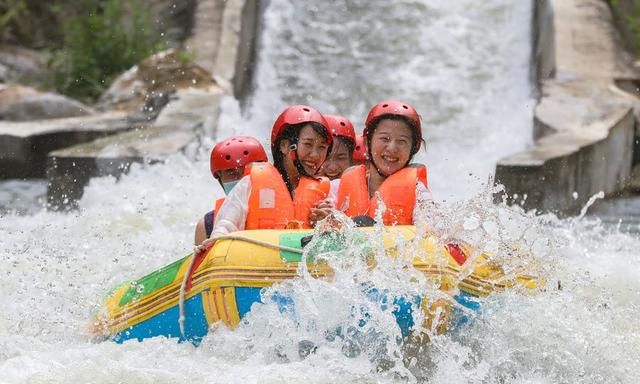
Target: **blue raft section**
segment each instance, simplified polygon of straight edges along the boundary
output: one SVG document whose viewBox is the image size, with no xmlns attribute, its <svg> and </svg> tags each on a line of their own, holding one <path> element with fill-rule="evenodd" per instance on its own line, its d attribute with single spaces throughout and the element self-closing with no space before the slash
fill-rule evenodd
<svg viewBox="0 0 640 384">
<path fill-rule="evenodd" d="M 185 301 L 185 335 L 181 334 L 178 321 L 179 315 L 179 309 L 177 305 L 115 335 L 114 341 L 120 343 L 134 339 L 141 341 L 145 339 L 160 336 L 172 338 L 178 338 L 180 342 L 188 341 L 197 346 L 208 332 L 209 326 L 205 314 L 201 295 L 196 295 Z M 409 335 L 415 323 L 413 314 L 414 308 L 418 308 L 421 301 L 420 297 L 407 298 L 403 297 L 397 297 L 390 300 L 386 294 L 374 288 L 367 290 L 367 296 L 372 302 L 376 302 L 383 310 L 387 309 L 391 300 L 393 308 L 392 312 L 404 338 Z M 453 333 L 473 321 L 470 314 L 480 314 L 480 304 L 476 296 L 462 292 L 453 298 L 460 305 L 454 305 L 449 328 Z M 251 309 L 252 305 L 262 303 L 261 288 L 235 287 L 236 302 L 240 318 L 244 318 Z M 282 313 L 295 314 L 294 302 L 287 296 L 272 295 L 270 299 L 276 303 Z M 365 307 L 358 310 L 360 318 L 358 322 L 361 327 L 366 324 L 368 316 Z"/>
</svg>

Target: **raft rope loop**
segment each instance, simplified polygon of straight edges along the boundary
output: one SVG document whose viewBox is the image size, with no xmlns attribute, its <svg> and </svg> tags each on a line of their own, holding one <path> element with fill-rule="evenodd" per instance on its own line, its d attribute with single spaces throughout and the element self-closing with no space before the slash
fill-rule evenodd
<svg viewBox="0 0 640 384">
<path fill-rule="evenodd" d="M 184 305 L 186 284 L 191 274 L 191 271 L 198 255 L 193 253 L 190 261 L 182 280 L 179 293 L 179 318 L 178 320 L 180 332 L 184 340 L 187 340 L 184 329 L 185 315 Z M 223 240 L 230 240 L 243 241 L 264 247 L 298 254 L 302 255 L 303 251 L 299 249 L 295 248 L 271 243 L 242 236 L 232 235 L 227 235 L 214 238 L 216 241 Z"/>
</svg>

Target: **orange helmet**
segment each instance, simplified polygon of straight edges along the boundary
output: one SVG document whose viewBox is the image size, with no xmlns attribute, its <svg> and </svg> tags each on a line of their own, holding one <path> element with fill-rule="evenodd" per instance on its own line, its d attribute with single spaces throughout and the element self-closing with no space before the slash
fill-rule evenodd
<svg viewBox="0 0 640 384">
<path fill-rule="evenodd" d="M 210 169 L 213 176 L 216 177 L 216 173 L 222 171 L 241 167 L 254 162 L 268 162 L 266 153 L 260 142 L 255 138 L 248 136 L 235 136 L 218 142 L 211 151 L 210 160 Z"/>
<path fill-rule="evenodd" d="M 355 139 L 355 143 L 353 155 L 353 161 L 359 162 L 363 162 L 367 160 L 367 150 L 364 144 L 364 136 L 362 135 L 356 135 Z"/>
<path fill-rule="evenodd" d="M 355 131 L 352 123 L 346 118 L 342 116 L 338 115 L 323 115 L 328 124 L 328 127 L 331 132 L 332 136 L 337 136 L 345 138 L 349 140 L 354 144 L 356 139 L 355 135 Z"/>
<path fill-rule="evenodd" d="M 411 128 L 415 130 L 415 135 L 416 139 L 411 153 L 414 154 L 420 149 L 422 138 L 422 129 L 419 115 L 415 109 L 415 108 L 408 104 L 394 100 L 387 100 L 374 105 L 369 112 L 365 123 L 365 127 L 362 135 L 368 137 L 369 133 L 369 130 L 373 128 L 372 125 L 377 122 L 381 118 L 385 116 L 399 116 L 403 117 L 409 121 Z"/>
<path fill-rule="evenodd" d="M 320 112 L 313 108 L 305 105 L 295 105 L 287 108 L 279 115 L 273 126 L 271 134 L 271 147 L 272 153 L 275 153 L 275 146 L 278 138 L 288 126 L 297 124 L 314 122 L 319 124 L 324 127 L 327 133 L 329 146 L 331 147 L 332 141 L 332 135 L 327 122 Z"/>
</svg>

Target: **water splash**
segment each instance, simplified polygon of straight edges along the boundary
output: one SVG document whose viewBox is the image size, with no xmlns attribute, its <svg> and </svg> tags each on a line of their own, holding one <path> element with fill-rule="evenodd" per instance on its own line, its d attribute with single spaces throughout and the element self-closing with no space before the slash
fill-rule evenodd
<svg viewBox="0 0 640 384">
<path fill-rule="evenodd" d="M 583 219 L 586 214 L 589 208 L 599 199 L 603 199 L 605 195 L 603 191 L 601 191 L 596 194 L 590 197 L 586 204 L 582 207 L 579 216 L 578 214 L 578 219 Z"/>
<path fill-rule="evenodd" d="M 370 275 L 358 258 L 352 267 L 336 253 L 325 256 L 336 267 L 338 288 L 306 278 L 277 288 L 295 298 L 299 316 L 296 322 L 269 303 L 234 332 L 221 327 L 206 337 L 201 348 L 160 338 L 140 342 L 88 344 L 84 331 L 87 320 L 108 288 L 161 267 L 191 251 L 193 224 L 223 193 L 209 175 L 207 159 L 208 142 L 199 156 L 174 155 L 165 165 L 136 166 L 117 182 L 111 178 L 93 179 L 75 214 L 41 212 L 22 217 L 5 212 L 0 219 L 0 257 L 4 266 L 0 287 L 3 315 L 0 319 L 0 377 L 8 383 L 119 382 L 335 382 L 538 382 L 635 382 L 639 357 L 640 240 L 588 217 L 570 221 L 492 205 L 489 184 L 483 184 L 500 156 L 525 147 L 529 141 L 532 105 L 528 75 L 530 1 L 405 1 L 397 2 L 343 1 L 319 11 L 317 3 L 273 0 L 266 11 L 257 89 L 243 118 L 238 107 L 227 107 L 238 119 L 223 120 L 223 129 L 246 131 L 266 141 L 274 117 L 289 102 L 307 102 L 328 113 L 346 113 L 360 129 L 366 109 L 381 98 L 398 97 L 413 103 L 423 115 L 428 146 L 420 158 L 429 164 L 431 186 L 438 203 L 423 215 L 423 229 L 434 228 L 442 239 L 460 238 L 493 253 L 496 261 L 537 272 L 547 280 L 547 290 L 531 296 L 507 292 L 483 301 L 483 312 L 458 333 L 432 337 L 428 349 L 412 353 L 396 346 L 397 326 L 356 287 L 363 275 L 398 292 L 429 289 L 378 271 Z M 350 310 L 354 303 L 369 305 L 373 318 L 370 327 L 383 334 L 356 356 L 345 358 L 343 338 L 328 339 L 325 330 L 354 323 Z M 318 349 L 302 358 L 299 342 L 311 340 Z M 398 271 L 404 261 L 376 260 L 391 271 Z M 378 355 L 396 364 L 380 372 Z M 327 296 L 326 303 L 313 298 Z M 383 345 L 387 351 L 375 353 Z"/>
</svg>

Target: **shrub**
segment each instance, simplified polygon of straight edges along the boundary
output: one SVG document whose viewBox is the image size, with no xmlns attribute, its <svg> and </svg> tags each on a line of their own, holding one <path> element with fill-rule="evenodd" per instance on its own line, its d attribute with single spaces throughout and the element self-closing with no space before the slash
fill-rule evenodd
<svg viewBox="0 0 640 384">
<path fill-rule="evenodd" d="M 144 0 L 79 0 L 75 3 L 79 10 L 78 15 L 65 22 L 63 28 L 63 48 L 55 50 L 49 63 L 52 74 L 53 85 L 58 92 L 77 98 L 87 100 L 94 100 L 106 89 L 116 76 L 141 60 L 162 48 L 161 36 L 153 30 L 150 18 L 143 10 Z"/>
<path fill-rule="evenodd" d="M 32 48 L 43 48 L 50 44 L 55 44 L 61 40 L 61 34 L 58 27 L 59 25 L 58 19 L 59 15 L 65 17 L 54 10 L 55 5 L 49 2 L 38 0 L 0 0 L 0 43 L 16 44 Z M 57 0 L 58 2 L 65 3 L 71 0 Z"/>
<path fill-rule="evenodd" d="M 636 56 L 640 56 L 640 0 L 607 0 L 610 6 L 618 28 L 622 35 L 626 43 Z"/>
</svg>

